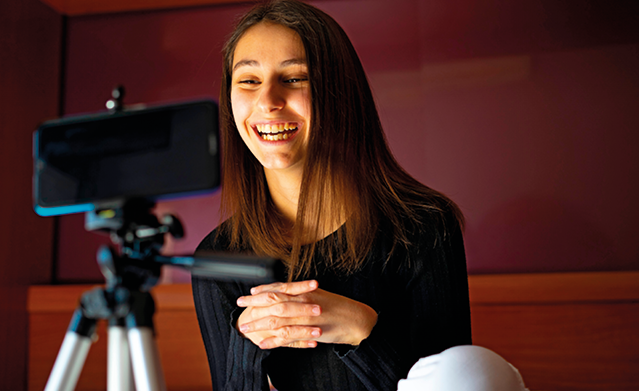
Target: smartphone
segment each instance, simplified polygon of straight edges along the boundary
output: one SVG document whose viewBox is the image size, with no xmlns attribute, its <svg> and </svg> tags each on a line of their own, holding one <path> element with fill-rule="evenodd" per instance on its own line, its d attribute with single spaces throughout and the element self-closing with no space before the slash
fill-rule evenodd
<svg viewBox="0 0 639 391">
<path fill-rule="evenodd" d="M 218 108 L 215 102 L 208 99 L 171 105 L 140 108 L 63 118 L 43 123 L 34 133 L 34 209 L 41 217 L 89 211 L 120 204 L 130 199 L 144 198 L 152 201 L 197 195 L 214 191 L 219 185 L 220 176 L 219 163 Z"/>
</svg>

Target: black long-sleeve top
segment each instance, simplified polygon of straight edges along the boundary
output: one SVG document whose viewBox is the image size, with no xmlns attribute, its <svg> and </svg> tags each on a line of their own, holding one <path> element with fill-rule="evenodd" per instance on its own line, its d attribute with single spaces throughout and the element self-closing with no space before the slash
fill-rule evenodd
<svg viewBox="0 0 639 391">
<path fill-rule="evenodd" d="M 414 230 L 410 238 L 413 245 L 407 249 L 398 245 L 388 259 L 392 241 L 388 236 L 392 229 L 386 222 L 381 224 L 373 247 L 361 269 L 353 274 L 346 276 L 324 267 L 321 257 L 315 256 L 316 272 L 304 279 L 317 279 L 320 288 L 367 304 L 378 313 L 378 320 L 369 337 L 358 346 L 319 343 L 317 347 L 308 349 L 282 348 L 263 350 L 241 335 L 234 326 L 243 309 L 236 306 L 236 298 L 250 294 L 251 285 L 240 282 L 222 282 L 194 276 L 192 280 L 195 306 L 209 362 L 214 391 L 268 390 L 267 374 L 278 391 L 347 390 L 395 390 L 400 379 L 405 378 L 410 368 L 419 358 L 438 353 L 449 347 L 471 343 L 470 314 L 465 256 L 461 230 L 452 216 L 445 220 L 446 229 L 427 213 L 419 230 Z M 225 251 L 229 240 L 221 235 L 216 238 L 215 230 L 203 240 L 197 250 Z M 334 234 L 322 240 L 334 240 Z"/>
</svg>

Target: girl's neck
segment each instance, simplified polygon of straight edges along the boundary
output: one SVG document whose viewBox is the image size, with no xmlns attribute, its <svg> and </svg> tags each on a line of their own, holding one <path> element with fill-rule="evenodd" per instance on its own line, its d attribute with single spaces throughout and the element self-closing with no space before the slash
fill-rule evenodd
<svg viewBox="0 0 639 391">
<path fill-rule="evenodd" d="M 297 216 L 302 178 L 302 170 L 295 170 L 291 169 L 285 170 L 276 170 L 264 169 L 265 175 L 272 201 L 277 209 L 284 217 L 291 227 L 295 224 Z M 316 233 L 303 240 L 306 244 L 320 240 L 329 235 L 339 228 L 344 222 L 343 220 L 338 222 L 330 221 L 323 221 Z M 308 227 L 309 233 L 315 231 L 313 227 Z M 325 195 L 330 198 L 329 194 Z M 326 216 L 330 216 L 329 212 Z"/>
<path fill-rule="evenodd" d="M 275 206 L 288 222 L 292 224 L 296 221 L 297 211 L 302 178 L 302 170 L 291 168 L 287 170 L 273 170 L 264 168 L 267 183 L 271 197 Z"/>
</svg>

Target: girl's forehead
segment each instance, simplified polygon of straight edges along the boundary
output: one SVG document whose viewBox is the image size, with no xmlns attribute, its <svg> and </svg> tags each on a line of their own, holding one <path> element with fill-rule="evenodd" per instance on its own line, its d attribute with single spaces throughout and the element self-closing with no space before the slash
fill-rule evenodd
<svg viewBox="0 0 639 391">
<path fill-rule="evenodd" d="M 295 31 L 287 27 L 277 24 L 266 22 L 260 22 L 247 30 L 238 41 L 234 50 L 232 65 L 234 69 L 238 63 L 254 62 L 261 63 L 267 61 L 278 60 L 280 61 L 305 59 L 305 51 L 300 37 Z"/>
</svg>

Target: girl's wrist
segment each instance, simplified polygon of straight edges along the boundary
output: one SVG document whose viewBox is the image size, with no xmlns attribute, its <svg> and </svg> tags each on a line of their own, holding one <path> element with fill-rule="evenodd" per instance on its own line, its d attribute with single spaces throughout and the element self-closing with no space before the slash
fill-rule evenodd
<svg viewBox="0 0 639 391">
<path fill-rule="evenodd" d="M 374 309 L 367 305 L 363 303 L 358 303 L 361 309 L 361 315 L 359 318 L 359 322 L 356 323 L 355 331 L 352 335 L 354 336 L 354 340 L 349 343 L 354 346 L 358 346 L 361 342 L 369 337 L 373 329 L 377 322 L 378 314 Z"/>
</svg>

